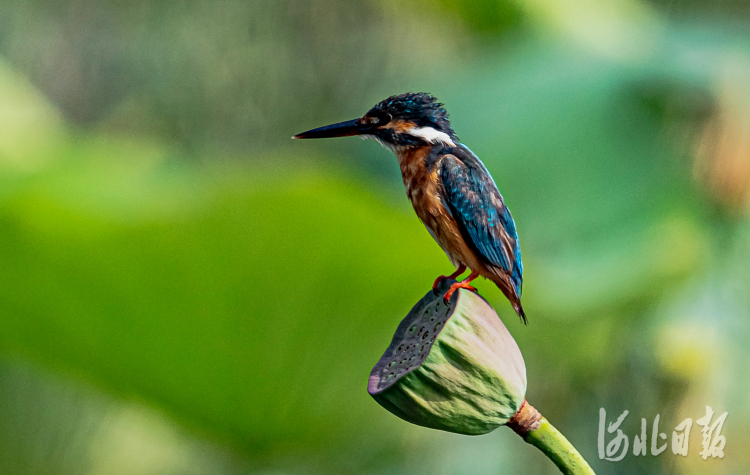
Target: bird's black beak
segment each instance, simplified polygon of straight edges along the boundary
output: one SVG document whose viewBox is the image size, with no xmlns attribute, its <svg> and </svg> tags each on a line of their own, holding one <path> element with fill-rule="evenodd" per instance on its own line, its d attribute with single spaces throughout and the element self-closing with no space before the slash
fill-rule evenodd
<svg viewBox="0 0 750 475">
<path fill-rule="evenodd" d="M 296 139 L 327 138 L 336 137 L 340 137 L 360 135 L 367 132 L 371 127 L 365 124 L 359 119 L 346 121 L 313 129 L 296 135 L 291 138 Z"/>
</svg>

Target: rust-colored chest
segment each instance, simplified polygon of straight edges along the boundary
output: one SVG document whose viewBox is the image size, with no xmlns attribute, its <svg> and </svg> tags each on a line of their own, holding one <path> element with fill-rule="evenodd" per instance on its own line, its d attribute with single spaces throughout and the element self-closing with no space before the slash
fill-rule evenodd
<svg viewBox="0 0 750 475">
<path fill-rule="evenodd" d="M 421 188 L 434 180 L 430 180 L 430 175 L 425 162 L 430 151 L 428 146 L 398 152 L 397 156 L 404 184 L 407 192 L 407 196 L 412 199 L 414 193 Z"/>
<path fill-rule="evenodd" d="M 437 176 L 438 164 L 433 165 L 432 169 L 428 169 L 426 162 L 427 157 L 430 152 L 430 147 L 421 147 L 397 153 L 403 181 L 407 195 L 419 217 L 431 231 L 435 230 L 434 221 L 445 212 L 440 199 L 439 181 Z"/>
<path fill-rule="evenodd" d="M 404 151 L 397 153 L 398 160 L 407 194 L 419 218 L 424 224 L 432 236 L 443 249 L 453 263 L 466 262 L 465 254 L 466 248 L 455 220 L 445 208 L 441 199 L 441 184 L 438 174 L 441 160 L 430 160 L 432 165 L 428 166 L 428 157 L 431 151 L 429 146 Z"/>
</svg>

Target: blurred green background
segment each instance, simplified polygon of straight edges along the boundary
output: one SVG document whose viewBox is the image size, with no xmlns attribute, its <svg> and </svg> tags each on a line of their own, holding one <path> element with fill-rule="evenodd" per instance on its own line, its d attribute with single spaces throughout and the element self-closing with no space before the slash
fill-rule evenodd
<svg viewBox="0 0 750 475">
<path fill-rule="evenodd" d="M 384 411 L 366 393 L 367 377 L 402 317 L 450 264 L 410 209 L 393 155 L 375 144 L 352 139 L 292 142 L 289 136 L 307 129 L 360 116 L 381 98 L 408 91 L 429 91 L 445 103 L 459 137 L 484 160 L 513 212 L 522 241 L 525 270 L 524 303 L 530 323 L 523 327 L 500 292 L 486 280 L 477 287 L 495 306 L 524 352 L 529 379 L 528 399 L 573 442 L 599 473 L 748 474 L 750 434 L 750 219 L 750 2 L 501 0 L 119 1 L 4 0 L 0 5 L 0 474 L 436 474 L 557 473 L 550 462 L 505 427 L 484 437 L 467 437 L 411 426 Z M 725 459 L 701 460 L 701 428 L 693 426 L 688 455 L 633 456 L 632 444 L 643 417 L 650 427 L 657 413 L 670 443 L 672 430 L 682 419 L 703 417 L 706 405 L 727 414 Z M 631 413 L 622 425 L 632 447 L 622 462 L 600 461 L 597 454 L 598 408 L 606 408 L 609 423 L 626 409 Z"/>
</svg>

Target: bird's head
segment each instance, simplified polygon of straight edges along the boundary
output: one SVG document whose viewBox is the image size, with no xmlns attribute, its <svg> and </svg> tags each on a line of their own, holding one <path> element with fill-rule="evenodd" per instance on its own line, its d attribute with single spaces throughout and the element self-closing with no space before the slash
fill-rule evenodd
<svg viewBox="0 0 750 475">
<path fill-rule="evenodd" d="M 458 142 L 458 138 L 450 125 L 447 113 L 442 104 L 437 102 L 434 97 L 426 93 L 407 93 L 387 98 L 376 105 L 360 118 L 314 129 L 295 135 L 293 139 L 340 137 L 358 135 L 377 139 L 383 145 L 394 150 L 405 149 L 440 143 L 453 146 Z"/>
</svg>

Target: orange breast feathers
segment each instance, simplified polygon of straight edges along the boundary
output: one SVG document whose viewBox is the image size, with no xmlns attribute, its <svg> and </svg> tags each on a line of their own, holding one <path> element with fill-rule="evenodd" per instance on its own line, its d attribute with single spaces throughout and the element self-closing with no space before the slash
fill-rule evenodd
<svg viewBox="0 0 750 475">
<path fill-rule="evenodd" d="M 438 175 L 440 164 L 439 159 L 429 171 L 426 166 L 426 159 L 431 147 L 427 146 L 405 151 L 397 154 L 398 160 L 407 194 L 419 218 L 436 241 L 446 253 L 455 267 L 462 263 L 470 267 L 473 263 L 476 269 L 478 265 L 477 260 L 463 239 L 457 224 L 443 204 L 439 194 L 441 185 Z"/>
</svg>

